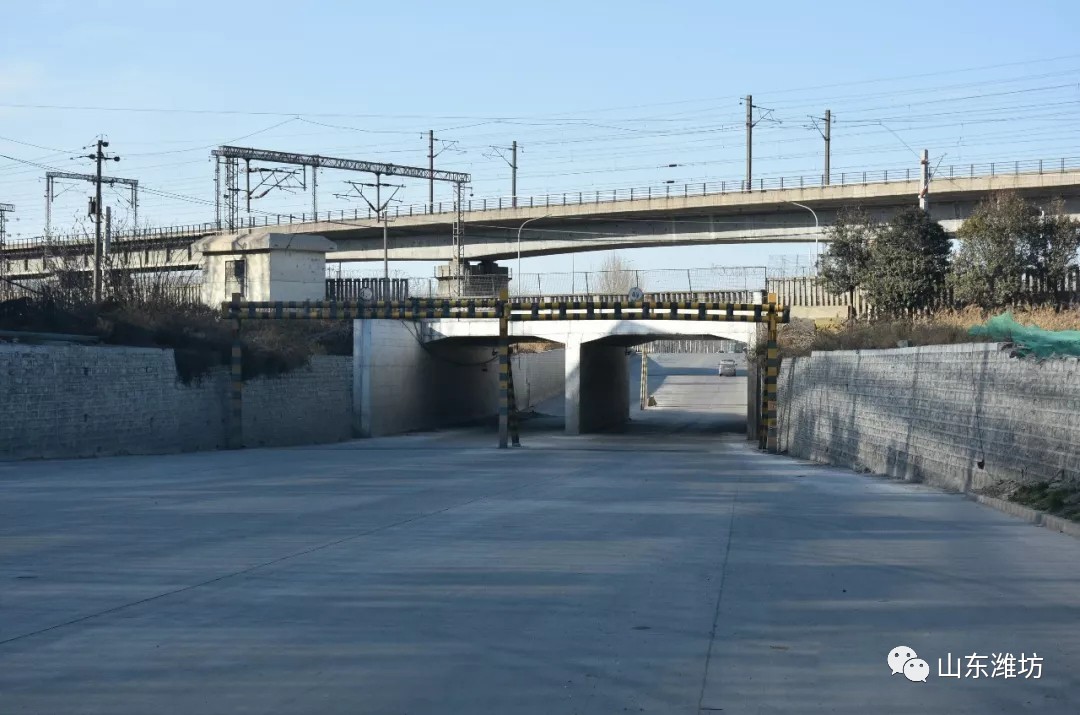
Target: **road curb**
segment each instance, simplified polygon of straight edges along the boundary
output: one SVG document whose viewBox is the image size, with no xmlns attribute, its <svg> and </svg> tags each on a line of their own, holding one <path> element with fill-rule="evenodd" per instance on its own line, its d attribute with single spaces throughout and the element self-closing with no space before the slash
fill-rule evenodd
<svg viewBox="0 0 1080 715">
<path fill-rule="evenodd" d="M 1038 526 L 1044 527 L 1073 537 L 1080 538 L 1080 523 L 1075 522 L 1041 512 L 1037 510 L 1012 502 L 988 496 L 969 493 L 965 495 L 980 504 L 990 507 Z"/>
</svg>

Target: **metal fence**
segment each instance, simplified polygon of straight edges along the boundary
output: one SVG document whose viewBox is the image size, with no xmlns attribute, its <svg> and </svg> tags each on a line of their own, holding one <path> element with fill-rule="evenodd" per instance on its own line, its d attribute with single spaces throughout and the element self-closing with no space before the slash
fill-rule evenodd
<svg viewBox="0 0 1080 715">
<path fill-rule="evenodd" d="M 649 354 L 661 353 L 674 354 L 696 353 L 703 354 L 745 353 L 745 344 L 736 341 L 723 339 L 708 339 L 683 338 L 673 339 L 655 340 L 641 347 Z"/>
<path fill-rule="evenodd" d="M 900 168 L 833 172 L 829 178 L 823 174 L 764 176 L 747 183 L 745 179 L 740 179 L 635 187 L 579 190 L 528 196 L 501 196 L 466 200 L 465 210 L 469 212 L 495 211 L 515 207 L 554 207 L 575 205 L 713 195 L 844 185 L 882 184 L 919 181 L 919 167 Z M 1066 158 L 1021 160 L 938 166 L 933 172 L 932 181 L 945 181 L 956 178 L 992 177 L 1006 175 L 1065 173 L 1080 170 L 1080 158 Z M 370 208 L 363 211 L 353 208 L 314 213 L 278 214 L 266 212 L 246 218 L 231 230 L 253 227 L 324 221 L 369 221 L 375 218 Z M 114 242 L 150 241 L 199 236 L 225 229 L 221 224 L 209 223 L 151 228 L 115 235 Z M 445 202 L 399 205 L 388 211 L 388 218 L 433 214 L 454 214 L 454 202 Z M 87 240 L 85 235 L 73 236 L 54 235 L 50 237 L 7 238 L 5 251 L 33 248 L 50 243 Z"/>
<path fill-rule="evenodd" d="M 713 267 L 684 269 L 653 269 L 639 270 L 630 268 L 619 270 L 558 273 L 544 273 L 522 274 L 509 282 L 510 296 L 548 296 L 609 295 L 625 297 L 631 288 L 636 287 L 648 294 L 665 293 L 679 293 L 694 294 L 704 292 L 761 290 L 765 288 L 767 275 L 766 267 Z"/>
<path fill-rule="evenodd" d="M 783 255 L 770 255 L 767 264 L 767 271 L 769 279 L 796 278 L 802 278 L 813 277 L 817 275 L 817 268 L 816 261 L 808 254 L 787 254 Z"/>
<path fill-rule="evenodd" d="M 800 277 L 768 278 L 767 291 L 776 294 L 781 303 L 795 307 L 851 307 L 855 315 L 864 316 L 872 314 L 872 307 L 864 292 L 858 289 L 851 293 L 834 294 L 828 291 L 816 276 Z M 1057 303 L 1069 307 L 1080 305 L 1080 269 L 1074 267 L 1058 286 L 1050 285 L 1046 280 L 1036 276 L 1025 276 L 1021 279 L 1019 303 L 1033 305 L 1051 305 Z M 965 306 L 956 300 L 952 287 L 945 287 L 934 303 L 938 308 L 961 308 Z"/>
<path fill-rule="evenodd" d="M 326 278 L 326 300 L 349 301 L 357 301 L 362 299 L 361 292 L 370 288 L 372 300 L 403 300 L 410 297 L 410 279 L 386 278 Z"/>
</svg>

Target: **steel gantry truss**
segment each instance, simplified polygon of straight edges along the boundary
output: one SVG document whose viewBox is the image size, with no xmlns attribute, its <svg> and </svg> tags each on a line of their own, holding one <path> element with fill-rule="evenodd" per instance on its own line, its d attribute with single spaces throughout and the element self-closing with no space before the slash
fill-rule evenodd
<svg viewBox="0 0 1080 715">
<path fill-rule="evenodd" d="M 776 450 L 777 390 L 779 366 L 778 325 L 790 322 L 790 307 L 779 303 L 776 294 L 768 294 L 765 304 L 680 301 L 657 303 L 637 301 L 514 302 L 507 299 L 462 299 L 416 298 L 398 301 L 371 301 L 245 302 L 235 293 L 233 300 L 222 305 L 222 315 L 233 322 L 231 418 L 231 445 L 242 447 L 242 351 L 240 333 L 242 320 L 290 320 L 385 319 L 402 320 L 487 318 L 499 321 L 498 357 L 499 365 L 499 448 L 506 448 L 510 438 L 519 445 L 510 361 L 509 323 L 548 320 L 631 320 L 635 319 L 732 322 L 751 322 L 765 325 L 767 330 L 765 370 L 761 393 L 761 411 L 758 426 L 759 447 L 771 451 Z"/>
<path fill-rule="evenodd" d="M 6 229 L 7 213 L 14 212 L 15 208 L 13 204 L 0 202 L 0 249 L 3 249 L 5 245 L 6 235 Z M 1 258 L 0 261 L 4 261 Z"/>
<path fill-rule="evenodd" d="M 52 207 L 55 197 L 55 181 L 62 180 L 80 181 L 94 183 L 98 181 L 97 175 L 54 171 L 47 171 L 46 176 L 46 214 L 45 233 L 47 237 L 51 237 L 51 219 Z M 138 180 L 125 178 L 102 176 L 101 181 L 102 185 L 125 185 L 130 187 L 131 196 L 130 200 L 132 208 L 132 229 L 138 229 Z"/>
<path fill-rule="evenodd" d="M 457 197 L 460 204 L 461 187 L 471 181 L 471 176 L 465 173 L 344 158 L 230 146 L 225 145 L 213 150 L 211 154 L 215 159 L 219 172 L 221 163 L 234 166 L 232 176 L 227 175 L 225 190 L 221 190 L 219 173 L 216 203 L 220 217 L 221 199 L 234 197 L 241 192 L 236 175 L 237 164 L 239 160 L 312 167 L 312 211 L 314 218 L 318 216 L 317 170 L 321 168 L 361 172 L 382 176 L 395 176 L 453 183 L 457 185 Z"/>
</svg>

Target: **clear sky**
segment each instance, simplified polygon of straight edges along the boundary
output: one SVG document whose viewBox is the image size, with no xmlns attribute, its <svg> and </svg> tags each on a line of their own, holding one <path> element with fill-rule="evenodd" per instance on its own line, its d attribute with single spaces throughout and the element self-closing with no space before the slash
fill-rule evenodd
<svg viewBox="0 0 1080 715">
<path fill-rule="evenodd" d="M 92 162 L 72 158 L 101 133 L 122 158 L 109 172 L 141 181 L 140 222 L 162 225 L 213 219 L 212 147 L 223 142 L 425 166 L 428 128 L 439 136 L 437 166 L 471 172 L 474 198 L 509 193 L 509 168 L 491 147 L 521 142 L 519 194 L 742 178 L 744 145 L 742 97 L 752 92 L 756 106 L 755 177 L 821 173 L 822 141 L 810 117 L 833 110 L 833 171 L 917 167 L 916 151 L 925 147 L 941 165 L 1080 156 L 1080 50 L 1076 45 L 1080 4 L 1074 1 L 822 2 L 541 2 L 205 2 L 201 0 L 40 0 L 35 3 L 6 3 L 0 25 L 0 156 L 0 200 L 18 205 L 9 233 L 38 236 L 44 227 L 44 167 L 89 172 Z M 806 247 L 788 246 L 641 249 L 624 255 L 641 268 L 764 264 L 777 255 L 806 253 Z M 68 185 L 53 207 L 57 228 L 71 228 L 85 211 L 89 185 Z M 348 191 L 346 175 L 326 173 L 320 209 L 350 209 L 364 204 L 331 195 Z M 278 193 L 257 201 L 258 211 L 290 213 L 311 210 L 304 194 Z M 569 270 L 571 258 L 525 259 L 524 271 Z M 426 183 L 406 182 L 398 197 L 406 204 L 426 201 Z M 576 270 L 598 266 L 604 254 L 586 253 L 573 258 Z M 431 264 L 398 264 L 409 274 L 431 275 Z M 120 195 L 106 195 L 121 218 L 127 210 Z"/>
</svg>

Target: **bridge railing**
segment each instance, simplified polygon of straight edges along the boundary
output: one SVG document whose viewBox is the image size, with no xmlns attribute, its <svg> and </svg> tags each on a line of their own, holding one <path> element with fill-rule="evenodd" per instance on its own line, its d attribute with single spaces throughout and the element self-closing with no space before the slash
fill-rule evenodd
<svg viewBox="0 0 1080 715">
<path fill-rule="evenodd" d="M 550 295 L 555 296 L 600 294 L 625 296 L 631 288 L 636 287 L 647 293 L 678 293 L 695 294 L 704 291 L 739 291 L 764 289 L 767 275 L 766 267 L 730 267 L 717 266 L 706 268 L 674 269 L 638 269 L 630 268 L 603 271 L 528 273 L 513 277 L 509 284 L 510 295 Z"/>
<path fill-rule="evenodd" d="M 568 191 L 514 197 L 510 195 L 467 199 L 464 208 L 469 213 L 496 211 L 512 208 L 555 208 L 566 206 L 645 200 L 661 200 L 680 197 L 718 195 L 833 186 L 898 183 L 919 180 L 919 167 L 833 171 L 828 179 L 824 174 L 783 175 L 754 178 L 749 184 L 743 179 L 696 182 L 666 182 L 660 185 Z M 363 210 L 354 208 L 323 211 L 316 213 L 280 214 L 266 212 L 244 217 L 231 227 L 214 222 L 142 229 L 113 236 L 114 243 L 166 240 L 203 236 L 216 231 L 320 222 L 339 223 L 352 225 L 377 219 L 370 208 Z M 1051 159 L 1037 159 L 959 164 L 933 167 L 931 181 L 1011 175 L 1064 173 L 1080 170 L 1080 157 L 1062 157 Z M 50 244 L 92 245 L 92 238 L 84 234 L 74 235 L 55 234 L 48 237 L 8 238 L 1 250 L 8 251 L 39 247 Z M 453 201 L 440 201 L 433 204 L 423 203 L 396 206 L 387 212 L 390 219 L 427 215 L 451 215 L 456 211 Z"/>
</svg>

